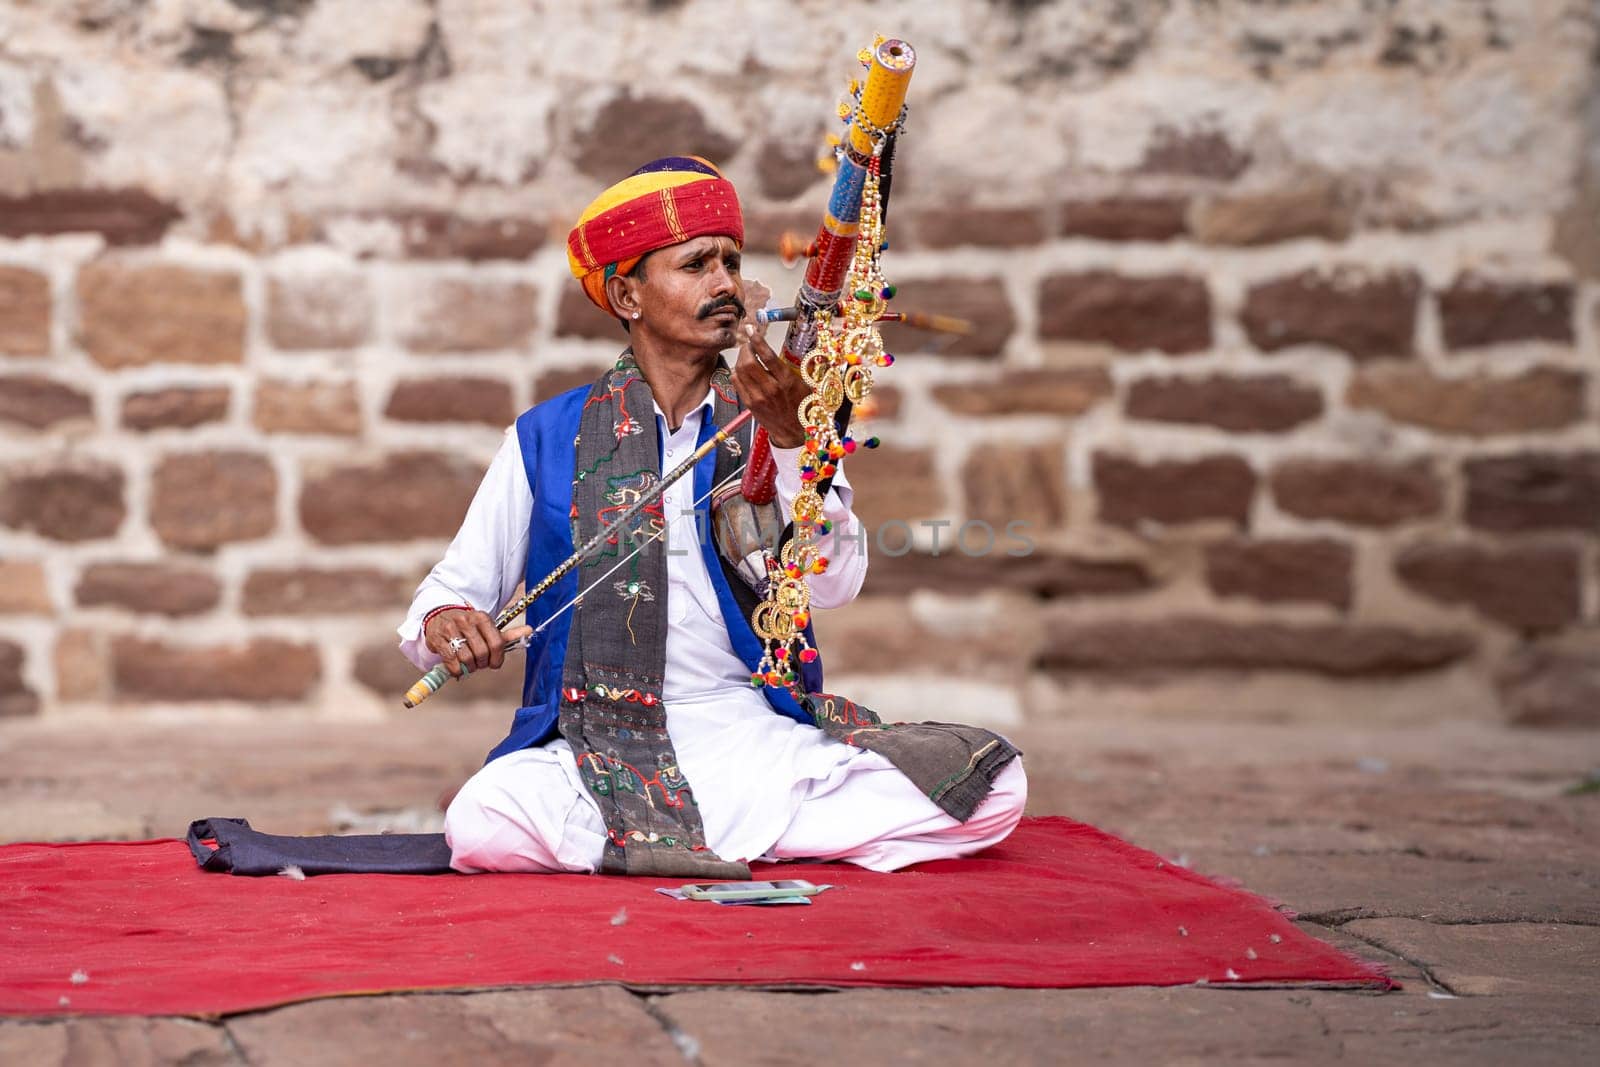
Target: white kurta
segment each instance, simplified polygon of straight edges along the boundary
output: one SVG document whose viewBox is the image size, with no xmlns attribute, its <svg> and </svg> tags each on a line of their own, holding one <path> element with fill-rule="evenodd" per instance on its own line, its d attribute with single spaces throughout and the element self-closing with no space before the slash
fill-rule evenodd
<svg viewBox="0 0 1600 1067">
<path fill-rule="evenodd" d="M 746 860 L 783 852 L 781 838 L 792 829 L 804 843 L 804 855 L 824 855 L 865 845 L 872 856 L 843 856 L 884 869 L 952 853 L 942 837 L 954 827 L 974 832 L 993 822 L 982 846 L 1000 824 L 1011 829 L 999 807 L 986 802 L 988 820 L 959 824 L 945 815 L 881 756 L 830 739 L 818 729 L 777 714 L 749 681 L 749 670 L 733 650 L 715 590 L 696 539 L 708 524 L 697 520 L 693 480 L 685 476 L 662 494 L 667 531 L 667 630 L 663 697 L 669 733 L 681 768 L 693 789 L 709 848 L 725 859 Z M 480 771 L 458 795 L 445 821 L 459 870 L 595 870 L 605 841 L 599 812 L 577 775 L 570 747 L 561 740 L 542 748 L 507 754 Z M 440 662 L 421 637 L 421 619 L 436 606 L 465 603 L 494 615 L 523 580 L 533 499 L 523 467 L 517 435 L 512 430 L 496 456 L 450 549 L 421 585 L 400 632 L 402 651 L 422 670 Z M 841 468 L 823 509 L 836 531 L 827 546 L 828 571 L 811 579 L 813 606 L 824 609 L 848 603 L 860 589 L 867 567 L 866 540 L 850 507 L 852 492 Z M 809 799 L 853 806 L 846 789 L 851 780 L 872 784 L 874 817 L 859 825 L 869 840 L 853 843 L 796 818 Z M 662 470 L 670 470 L 694 452 L 701 425 L 713 409 L 709 390 L 705 401 L 673 432 L 656 408 L 663 449 Z M 776 449 L 778 501 L 785 514 L 800 486 L 796 450 Z M 884 851 L 884 830 L 892 837 L 933 833 L 936 845 Z M 1020 816 L 1022 783 L 1019 760 L 1012 780 L 1006 780 Z"/>
</svg>

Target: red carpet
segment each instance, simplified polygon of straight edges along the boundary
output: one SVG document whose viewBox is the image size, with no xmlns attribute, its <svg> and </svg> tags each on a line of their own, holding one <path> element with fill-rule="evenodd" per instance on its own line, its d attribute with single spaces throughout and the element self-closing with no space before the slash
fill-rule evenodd
<svg viewBox="0 0 1600 1067">
<path fill-rule="evenodd" d="M 1027 820 L 1006 843 L 973 859 L 935 862 L 887 876 L 843 865 L 756 866 L 756 877 L 799 877 L 836 885 L 809 907 L 733 907 L 671 900 L 652 891 L 657 881 L 577 876 L 449 876 L 331 875 L 307 879 L 247 878 L 201 872 L 181 841 L 0 845 L 0 1013 L 222 1014 L 323 996 L 403 990 L 613 981 L 635 985 L 875 986 L 976 985 L 1024 987 L 1284 983 L 1388 987 L 1382 972 L 1303 934 L 1261 898 L 1216 884 L 1082 823 L 1046 817 Z"/>
</svg>

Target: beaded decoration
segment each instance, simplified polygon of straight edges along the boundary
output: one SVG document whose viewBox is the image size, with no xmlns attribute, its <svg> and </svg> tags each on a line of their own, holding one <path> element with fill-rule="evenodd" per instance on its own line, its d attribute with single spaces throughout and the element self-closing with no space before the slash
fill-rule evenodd
<svg viewBox="0 0 1600 1067">
<path fill-rule="evenodd" d="M 857 450 L 858 441 L 840 428 L 837 413 L 847 399 L 853 407 L 865 401 L 873 386 L 873 368 L 892 365 L 894 357 L 885 351 L 878 325 L 896 291 L 883 277 L 879 257 L 885 246 L 879 184 L 882 153 L 887 135 L 899 127 L 904 111 L 889 128 L 867 124 L 860 102 L 862 86 L 852 84 L 855 106 L 841 105 L 841 116 L 870 135 L 872 152 L 861 193 L 859 229 L 845 283 L 845 298 L 834 308 L 814 311 L 815 344 L 800 362 L 800 373 L 812 390 L 797 410 L 807 436 L 798 461 L 801 487 L 792 504 L 793 535 L 776 557 L 767 556 L 767 595 L 752 613 L 752 627 L 767 649 L 751 679 L 752 687 L 783 686 L 798 698 L 799 663 L 809 663 L 817 657 L 804 632 L 810 618 L 809 576 L 826 572 L 828 562 L 821 543 L 832 527 L 823 517 L 823 500 L 815 485 L 835 474 L 841 459 Z M 863 447 L 876 447 L 876 437 L 859 441 Z"/>
</svg>

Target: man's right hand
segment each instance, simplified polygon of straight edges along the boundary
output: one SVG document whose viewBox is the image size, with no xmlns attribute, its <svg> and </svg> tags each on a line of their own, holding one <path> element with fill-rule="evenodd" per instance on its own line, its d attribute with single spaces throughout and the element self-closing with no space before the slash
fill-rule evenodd
<svg viewBox="0 0 1600 1067">
<path fill-rule="evenodd" d="M 503 665 L 505 645 L 519 640 L 532 632 L 531 627 L 524 625 L 501 631 L 496 628 L 491 617 L 483 612 L 461 608 L 442 611 L 429 620 L 424 636 L 428 648 L 440 656 L 444 665 L 451 675 L 459 679 L 462 674 L 462 664 L 467 664 L 472 670 L 497 669 Z"/>
</svg>

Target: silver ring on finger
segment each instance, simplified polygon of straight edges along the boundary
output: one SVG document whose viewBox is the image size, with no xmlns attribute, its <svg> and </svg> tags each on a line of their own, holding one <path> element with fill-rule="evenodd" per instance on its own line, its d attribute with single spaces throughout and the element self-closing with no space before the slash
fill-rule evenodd
<svg viewBox="0 0 1600 1067">
<path fill-rule="evenodd" d="M 454 652 L 458 652 L 463 648 L 467 646 L 469 642 L 465 637 L 458 636 L 448 641 L 448 647 Z"/>
</svg>

